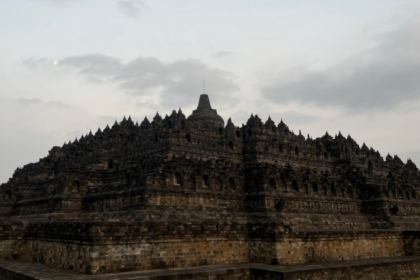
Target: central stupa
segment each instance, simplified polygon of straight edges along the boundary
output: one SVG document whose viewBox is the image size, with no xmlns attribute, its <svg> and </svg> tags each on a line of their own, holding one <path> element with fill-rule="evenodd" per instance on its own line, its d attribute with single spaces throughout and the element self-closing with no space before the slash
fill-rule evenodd
<svg viewBox="0 0 420 280">
<path fill-rule="evenodd" d="M 192 115 L 188 116 L 188 121 L 201 125 L 209 122 L 214 123 L 214 126 L 219 127 L 224 127 L 224 122 L 223 118 L 219 115 L 217 114 L 217 110 L 213 109 L 212 109 L 209 98 L 207 94 L 203 94 L 201 95 L 200 96 L 199 103 L 197 109 L 193 111 Z"/>
</svg>

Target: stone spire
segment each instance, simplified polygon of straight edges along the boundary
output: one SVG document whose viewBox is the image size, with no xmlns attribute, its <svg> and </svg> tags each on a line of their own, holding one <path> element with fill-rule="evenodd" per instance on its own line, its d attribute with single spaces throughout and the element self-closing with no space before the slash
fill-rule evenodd
<svg viewBox="0 0 420 280">
<path fill-rule="evenodd" d="M 201 96 L 200 94 L 199 103 L 197 109 L 198 110 L 204 111 L 207 110 L 212 110 L 209 98 L 207 94 L 202 94 Z"/>
<path fill-rule="evenodd" d="M 189 116 L 188 119 L 191 122 L 199 124 L 209 123 L 213 123 L 215 127 L 224 127 L 224 121 L 222 117 L 217 114 L 217 110 L 216 110 L 211 107 L 209 98 L 207 94 L 201 94 L 200 97 L 197 109 L 193 111 L 192 115 Z"/>
</svg>

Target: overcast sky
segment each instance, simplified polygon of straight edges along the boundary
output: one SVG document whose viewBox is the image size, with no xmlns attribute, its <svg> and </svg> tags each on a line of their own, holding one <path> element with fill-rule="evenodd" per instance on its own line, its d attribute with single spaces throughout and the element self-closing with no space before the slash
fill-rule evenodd
<svg viewBox="0 0 420 280">
<path fill-rule="evenodd" d="M 398 154 L 405 162 L 409 157 L 420 166 L 420 4 L 418 0 L 316 0 L 115 0 L 0 0 L 0 130 L 0 183 L 6 182 L 16 168 L 44 157 L 53 146 L 59 146 L 68 141 L 130 115 L 141 122 L 145 115 L 151 117 L 158 111 L 164 115 L 180 107 L 187 116 L 196 107 L 204 78 L 212 105 L 226 121 L 230 116 L 236 126 L 245 123 L 252 112 L 265 120 L 270 116 L 277 123 L 282 119 L 294 131 L 320 138 L 327 131 L 333 135 L 339 131 L 345 135 L 350 134 L 361 146 L 363 142 L 381 152 L 382 156 Z"/>
</svg>

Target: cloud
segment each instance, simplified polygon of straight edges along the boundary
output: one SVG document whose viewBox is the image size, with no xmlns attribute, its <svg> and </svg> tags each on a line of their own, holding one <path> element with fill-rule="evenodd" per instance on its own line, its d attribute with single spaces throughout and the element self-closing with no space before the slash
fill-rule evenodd
<svg viewBox="0 0 420 280">
<path fill-rule="evenodd" d="M 129 17 L 134 18 L 138 18 L 138 17 L 142 10 L 148 10 L 149 8 L 143 1 L 139 0 L 121 0 L 117 2 L 117 7 L 119 11 L 120 12 Z"/>
<path fill-rule="evenodd" d="M 62 108 L 68 108 L 71 106 L 62 102 L 56 101 L 50 101 L 45 103 L 48 105 Z"/>
<path fill-rule="evenodd" d="M 97 127 L 98 123 L 95 117 L 89 113 L 74 106 L 68 109 L 63 109 L 59 106 L 60 102 L 52 102 L 44 101 L 40 98 L 21 98 L 11 99 L 0 97 L 0 118 L 2 121 L 2 137 L 0 137 L 0 154 L 2 159 L 0 162 L 0 184 L 6 181 L 12 175 L 15 168 L 26 164 L 30 162 L 36 162 L 41 158 L 46 156 L 48 151 L 54 146 L 61 145 L 70 139 L 75 140 L 67 136 L 68 131 L 73 131 L 79 129 L 88 132 L 90 127 Z"/>
<path fill-rule="evenodd" d="M 349 112 L 356 113 L 395 108 L 403 103 L 420 100 L 420 54 L 418 50 L 420 46 L 420 34 L 418 30 L 419 26 L 416 22 L 401 26 L 378 37 L 378 42 L 376 46 L 351 58 L 336 66 L 323 72 L 310 72 L 302 73 L 300 78 L 295 81 L 286 83 L 273 83 L 263 89 L 263 96 L 269 100 L 283 104 L 292 102 L 309 103 L 319 106 L 336 106 L 345 108 Z"/>
<path fill-rule="evenodd" d="M 91 78 L 108 78 L 116 75 L 123 65 L 120 61 L 114 58 L 99 54 L 93 54 L 95 55 L 72 56 L 64 58 L 60 60 L 59 67 L 69 67 L 73 68 L 78 69 L 80 73 L 85 75 Z"/>
<path fill-rule="evenodd" d="M 102 115 L 104 116 L 99 116 L 97 117 L 98 123 L 102 124 L 104 129 L 105 125 L 112 125 L 115 121 L 119 119 L 119 117 L 117 117 L 109 115 Z"/>
<path fill-rule="evenodd" d="M 56 101 L 46 101 L 46 102 L 39 98 L 29 99 L 23 98 L 19 98 L 17 101 L 17 103 L 24 106 L 40 105 L 45 105 L 50 107 L 69 108 L 70 106 L 62 102 Z"/>
<path fill-rule="evenodd" d="M 49 64 L 49 61 L 45 58 L 40 58 L 38 59 L 34 58 L 30 57 L 32 58 L 27 58 L 22 60 L 22 64 L 30 68 L 35 69 L 41 66 L 45 66 Z"/>
<path fill-rule="evenodd" d="M 139 108 L 147 108 L 152 109 L 157 111 L 159 110 L 159 106 L 154 101 L 150 100 L 144 100 L 146 101 L 141 101 L 136 103 L 136 106 Z"/>
<path fill-rule="evenodd" d="M 38 104 L 42 103 L 42 100 L 40 98 L 32 99 L 19 98 L 17 102 L 22 105 L 29 106 L 29 105 Z"/>
<path fill-rule="evenodd" d="M 46 0 L 48 1 L 42 0 L 38 0 L 40 1 L 49 3 L 53 5 L 63 7 L 72 2 L 75 2 L 75 0 Z"/>
<path fill-rule="evenodd" d="M 61 59 L 57 67 L 64 68 L 73 69 L 86 78 L 89 83 L 114 83 L 118 84 L 120 88 L 130 95 L 141 97 L 159 96 L 160 101 L 160 105 L 184 104 L 189 105 L 196 103 L 197 95 L 202 89 L 202 80 L 206 79 L 207 90 L 221 102 L 230 102 L 233 97 L 229 94 L 239 89 L 238 85 L 234 82 L 235 77 L 232 73 L 218 69 L 208 67 L 199 61 L 195 60 L 180 60 L 170 63 L 163 62 L 155 58 L 149 57 L 139 57 L 127 63 L 123 63 L 118 59 L 100 54 L 88 54 L 90 55 L 72 56 Z M 45 59 L 31 59 L 24 60 L 24 64 L 33 69 L 41 66 L 54 67 Z"/>
<path fill-rule="evenodd" d="M 215 52 L 215 56 L 219 58 L 225 57 L 228 56 L 232 56 L 233 54 L 233 52 L 227 51 L 220 51 L 216 53 Z"/>
<path fill-rule="evenodd" d="M 272 114 L 271 117 L 273 120 L 277 120 L 281 118 L 284 122 L 294 124 L 307 124 L 317 122 L 321 119 L 321 117 L 316 115 L 312 115 L 304 114 L 294 111 L 287 111 L 285 112 Z"/>
</svg>

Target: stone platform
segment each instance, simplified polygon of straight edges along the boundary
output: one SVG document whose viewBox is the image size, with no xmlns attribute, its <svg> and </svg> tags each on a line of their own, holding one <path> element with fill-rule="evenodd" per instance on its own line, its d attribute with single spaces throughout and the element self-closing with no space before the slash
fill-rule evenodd
<svg viewBox="0 0 420 280">
<path fill-rule="evenodd" d="M 103 275 L 88 275 L 68 270 L 50 267 L 39 263 L 32 263 L 9 261 L 0 261 L 0 280 L 97 280 L 101 279 L 108 280 L 169 280 L 188 279 L 201 280 L 208 279 L 235 280 L 239 279 L 252 280 L 261 280 L 270 279 L 287 280 L 298 279 L 302 280 L 347 279 L 352 279 L 372 280 L 376 279 L 386 280 L 407 279 L 420 276 L 420 256 L 405 256 L 401 257 L 369 259 L 303 265 L 291 265 L 287 266 L 277 265 L 269 265 L 253 263 L 242 263 L 227 265 L 213 265 L 183 268 L 174 268 L 155 270 L 109 274 Z"/>
</svg>

